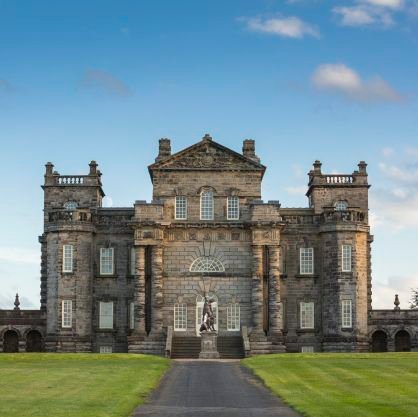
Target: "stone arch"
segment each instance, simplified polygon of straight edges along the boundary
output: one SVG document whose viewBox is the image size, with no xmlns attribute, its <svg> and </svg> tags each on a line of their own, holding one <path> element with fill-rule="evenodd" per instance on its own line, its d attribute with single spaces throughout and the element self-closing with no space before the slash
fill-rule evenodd
<svg viewBox="0 0 418 417">
<path fill-rule="evenodd" d="M 372 335 L 372 352 L 387 352 L 387 341 L 388 337 L 386 332 L 382 330 L 376 330 Z"/>
<path fill-rule="evenodd" d="M 42 335 L 38 330 L 34 329 L 31 329 L 27 332 L 26 337 L 26 352 L 42 352 L 43 350 L 43 339 Z"/>
<path fill-rule="evenodd" d="M 411 351 L 411 337 L 408 331 L 404 330 L 400 330 L 396 332 L 395 337 L 395 351 L 398 352 L 407 352 Z"/>
<path fill-rule="evenodd" d="M 3 352 L 8 353 L 17 353 L 19 350 L 19 336 L 17 331 L 12 329 L 9 329 L 4 332 L 3 337 Z"/>
</svg>

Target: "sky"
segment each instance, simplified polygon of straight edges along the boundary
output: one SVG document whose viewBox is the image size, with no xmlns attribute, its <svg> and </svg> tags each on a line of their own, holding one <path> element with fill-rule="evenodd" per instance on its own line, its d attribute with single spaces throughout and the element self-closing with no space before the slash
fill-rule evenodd
<svg viewBox="0 0 418 417">
<path fill-rule="evenodd" d="M 147 168 L 156 158 L 159 137 L 171 138 L 174 152 L 201 140 L 209 132 L 215 140 L 239 152 L 245 138 L 256 139 L 256 152 L 268 168 L 263 184 L 263 199 L 280 200 L 283 207 L 306 207 L 307 173 L 315 159 L 321 159 L 324 173 L 352 173 L 360 160 L 367 160 L 370 184 L 370 213 L 373 236 L 373 308 L 392 308 L 395 293 L 399 294 L 402 308 L 409 308 L 410 288 L 418 286 L 418 2 L 414 0 L 236 0 L 220 1 L 146 0 L 32 1 L 0 0 L 0 276 L 0 308 L 13 308 L 14 294 L 19 291 L 23 308 L 39 308 L 40 245 L 37 237 L 42 234 L 43 182 L 44 164 L 50 160 L 61 174 L 87 174 L 89 161 L 94 159 L 100 164 L 107 206 L 125 207 L 140 199 L 151 199 L 151 185 Z"/>
</svg>

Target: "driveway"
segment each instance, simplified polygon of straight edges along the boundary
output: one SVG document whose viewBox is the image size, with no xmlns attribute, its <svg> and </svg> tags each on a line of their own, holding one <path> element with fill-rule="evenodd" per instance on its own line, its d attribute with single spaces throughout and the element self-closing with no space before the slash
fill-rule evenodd
<svg viewBox="0 0 418 417">
<path fill-rule="evenodd" d="M 134 411 L 134 417 L 270 417 L 299 417 L 300 415 L 288 407 L 278 398 L 272 394 L 245 368 L 238 362 L 210 361 L 176 361 L 173 366 L 164 377 L 161 384 L 151 395 L 147 403 Z"/>
</svg>

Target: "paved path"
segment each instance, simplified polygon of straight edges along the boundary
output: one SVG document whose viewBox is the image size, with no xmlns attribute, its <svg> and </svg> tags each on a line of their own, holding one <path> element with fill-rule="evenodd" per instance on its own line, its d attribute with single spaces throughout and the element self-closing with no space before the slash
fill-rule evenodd
<svg viewBox="0 0 418 417">
<path fill-rule="evenodd" d="M 176 361 L 173 366 L 165 376 L 160 386 L 151 395 L 148 402 L 135 410 L 133 417 L 249 417 L 300 417 L 297 413 L 285 405 L 281 400 L 274 396 L 247 370 L 237 362 L 185 361 L 184 362 Z"/>
</svg>

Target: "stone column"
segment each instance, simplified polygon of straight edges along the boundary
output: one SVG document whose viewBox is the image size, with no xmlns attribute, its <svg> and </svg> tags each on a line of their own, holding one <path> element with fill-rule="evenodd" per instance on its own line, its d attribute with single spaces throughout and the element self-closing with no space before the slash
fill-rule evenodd
<svg viewBox="0 0 418 417">
<path fill-rule="evenodd" d="M 135 314 L 134 312 L 135 318 L 134 331 L 137 335 L 138 333 L 143 334 L 145 333 L 145 246 L 135 246 L 135 292 L 134 296 Z"/>
<path fill-rule="evenodd" d="M 163 248 L 160 244 L 152 247 L 152 319 L 151 332 L 154 334 L 158 334 L 162 332 L 163 322 L 163 279 L 162 275 L 163 271 Z"/>
<path fill-rule="evenodd" d="M 270 303 L 269 307 L 270 323 L 270 330 L 272 334 L 276 335 L 280 335 L 282 332 L 282 312 L 280 306 L 281 299 L 280 276 L 280 245 L 269 245 L 269 269 Z"/>
<path fill-rule="evenodd" d="M 252 245 L 252 312 L 252 323 L 253 327 L 252 332 L 263 332 L 263 298 L 262 275 L 262 263 L 263 247 L 260 245 Z"/>
</svg>

